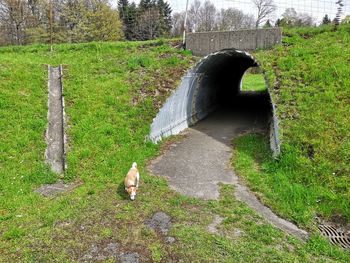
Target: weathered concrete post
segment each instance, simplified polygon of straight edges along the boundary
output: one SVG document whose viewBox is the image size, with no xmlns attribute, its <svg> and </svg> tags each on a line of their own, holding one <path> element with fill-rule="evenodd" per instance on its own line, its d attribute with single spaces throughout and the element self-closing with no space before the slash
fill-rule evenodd
<svg viewBox="0 0 350 263">
<path fill-rule="evenodd" d="M 55 68 L 48 66 L 48 74 L 49 78 L 48 83 L 48 126 L 46 132 L 46 136 L 47 148 L 45 152 L 46 161 L 50 164 L 52 171 L 58 174 L 62 174 L 65 169 L 65 149 L 64 116 L 64 99 L 62 95 L 63 91 L 62 78 L 62 66 Z"/>
</svg>

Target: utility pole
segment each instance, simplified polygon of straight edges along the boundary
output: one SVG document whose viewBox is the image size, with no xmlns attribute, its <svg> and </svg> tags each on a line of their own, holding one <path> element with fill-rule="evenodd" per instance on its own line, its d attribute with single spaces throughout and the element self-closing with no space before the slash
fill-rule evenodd
<svg viewBox="0 0 350 263">
<path fill-rule="evenodd" d="M 50 35 L 50 50 L 52 53 L 53 49 L 53 0 L 50 0 L 49 7 L 49 19 Z"/>
<path fill-rule="evenodd" d="M 188 6 L 189 0 L 186 0 L 186 8 L 184 21 L 183 32 L 183 46 L 185 49 L 186 38 L 186 34 L 187 20 Z"/>
</svg>

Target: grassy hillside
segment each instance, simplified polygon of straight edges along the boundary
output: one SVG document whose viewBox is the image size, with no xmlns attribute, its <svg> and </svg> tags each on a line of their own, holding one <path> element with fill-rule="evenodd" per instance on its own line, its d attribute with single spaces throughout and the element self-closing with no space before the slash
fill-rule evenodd
<svg viewBox="0 0 350 263">
<path fill-rule="evenodd" d="M 261 193 L 260 197 L 283 216 L 290 218 L 299 224 L 312 228 L 316 218 L 323 220 L 347 224 L 350 219 L 350 107 L 350 26 L 345 26 L 334 32 L 330 27 L 311 29 L 302 29 L 286 31 L 283 40 L 283 45 L 279 46 L 268 52 L 264 51 L 256 53 L 257 57 L 266 71 L 273 100 L 277 107 L 277 114 L 280 120 L 282 147 L 282 154 L 276 161 L 271 159 L 266 140 L 259 135 L 251 135 L 240 138 L 235 141 L 237 148 L 234 164 L 239 171 L 256 191 Z"/>
<path fill-rule="evenodd" d="M 148 175 L 145 166 L 148 159 L 153 158 L 161 151 L 158 146 L 145 141 L 151 122 L 163 100 L 176 85 L 184 71 L 191 66 L 194 59 L 186 52 L 174 49 L 166 43 L 159 41 L 143 43 L 98 43 L 55 46 L 52 53 L 47 46 L 0 48 L 0 116 L 1 120 L 0 195 L 0 262 L 70 262 L 86 260 L 90 256 L 97 261 L 96 250 L 105 253 L 108 244 L 117 243 L 119 252 L 138 252 L 142 262 L 178 261 L 237 262 L 281 262 L 350 261 L 350 254 L 329 244 L 315 233 L 307 243 L 303 243 L 272 227 L 250 209 L 233 198 L 231 186 L 221 186 L 221 199 L 217 201 L 203 201 L 182 196 L 169 189 L 165 180 Z M 32 191 L 39 185 L 57 180 L 44 163 L 44 137 L 47 113 L 47 64 L 64 64 L 64 89 L 68 122 L 69 149 L 68 156 L 68 170 L 64 177 L 66 181 L 80 182 L 81 186 L 70 192 L 54 198 L 44 198 Z M 133 160 L 138 162 L 142 178 L 140 193 L 134 203 L 127 200 L 123 188 L 123 178 Z M 176 239 L 174 244 L 167 243 L 164 236 L 146 227 L 143 223 L 158 211 L 164 211 L 172 217 L 173 227 L 169 234 Z M 226 219 L 218 226 L 220 235 L 209 233 L 206 229 L 213 219 L 215 213 Z M 283 137 L 286 143 L 286 151 L 293 146 L 292 138 L 288 142 L 287 131 Z M 280 48 L 270 53 L 281 52 L 286 48 Z M 281 126 L 284 132 L 288 126 Z M 327 33 L 335 37 L 337 33 Z M 245 153 L 241 146 L 240 153 Z M 279 199 L 278 204 L 285 202 Z"/>
<path fill-rule="evenodd" d="M 266 91 L 266 85 L 265 81 L 264 76 L 263 74 L 259 74 L 245 73 L 242 80 L 242 86 L 241 90 L 244 91 L 254 91 L 258 92 L 262 91 Z"/>
</svg>

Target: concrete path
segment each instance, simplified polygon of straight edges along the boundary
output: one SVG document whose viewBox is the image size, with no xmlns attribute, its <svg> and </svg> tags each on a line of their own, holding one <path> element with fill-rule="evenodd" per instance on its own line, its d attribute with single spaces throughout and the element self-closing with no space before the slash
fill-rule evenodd
<svg viewBox="0 0 350 263">
<path fill-rule="evenodd" d="M 219 189 L 217 184 L 220 182 L 230 184 L 235 183 L 235 175 L 231 167 L 230 162 L 232 147 L 231 143 L 233 138 L 240 133 L 251 129 L 260 130 L 266 128 L 266 119 L 261 116 L 255 117 L 253 112 L 240 112 L 242 113 L 221 110 L 214 113 L 193 127 L 186 130 L 184 139 L 171 145 L 169 150 L 162 156 L 151 163 L 150 168 L 153 174 L 167 177 L 172 188 L 185 195 L 206 199 L 217 199 L 219 196 Z"/>
<path fill-rule="evenodd" d="M 149 169 L 154 175 L 163 176 L 168 179 L 170 187 L 184 195 L 205 199 L 218 199 L 219 195 L 219 191 L 218 182 L 235 185 L 235 197 L 239 200 L 245 203 L 272 224 L 277 227 L 301 239 L 307 238 L 307 234 L 304 230 L 299 229 L 293 224 L 275 215 L 269 208 L 264 206 L 244 185 L 240 183 L 239 179 L 235 174 L 230 164 L 232 149 L 231 141 L 237 135 L 245 131 L 263 131 L 267 129 L 267 116 L 265 111 L 253 110 L 248 111 L 243 109 L 239 111 L 227 110 L 217 111 L 193 127 L 186 130 L 184 138 L 178 142 L 172 144 L 165 153 L 150 164 Z"/>
</svg>

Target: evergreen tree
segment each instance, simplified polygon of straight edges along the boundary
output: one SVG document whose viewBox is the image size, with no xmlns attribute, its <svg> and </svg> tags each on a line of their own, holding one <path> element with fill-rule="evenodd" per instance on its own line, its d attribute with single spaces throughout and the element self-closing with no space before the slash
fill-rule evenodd
<svg viewBox="0 0 350 263">
<path fill-rule="evenodd" d="M 288 24 L 285 18 L 280 18 L 276 20 L 275 26 L 280 27 L 288 27 Z"/>
<path fill-rule="evenodd" d="M 323 17 L 322 24 L 325 25 L 331 23 L 331 19 L 329 18 L 327 14 Z"/>
<path fill-rule="evenodd" d="M 137 18 L 138 10 L 136 5 L 133 1 L 129 6 L 128 13 L 128 30 L 129 38 L 126 38 L 132 40 L 137 40 Z"/>
<path fill-rule="evenodd" d="M 130 4 L 128 0 L 119 0 L 118 3 L 118 8 L 119 14 L 123 24 L 123 30 L 125 38 L 125 39 L 129 40 L 133 40 L 135 37 L 135 33 L 136 13 L 136 6 L 134 3 Z"/>
<path fill-rule="evenodd" d="M 149 9 L 156 6 L 156 4 L 155 0 L 141 0 L 139 4 L 139 7 L 140 11 L 148 10 Z"/>
<path fill-rule="evenodd" d="M 159 10 L 161 19 L 159 22 L 159 36 L 169 35 L 172 25 L 172 18 L 171 14 L 172 10 L 169 4 L 163 0 L 158 0 L 157 5 L 157 6 Z"/>
<path fill-rule="evenodd" d="M 276 28 L 277 27 L 280 27 L 281 25 L 281 20 L 282 19 L 278 18 L 275 23 Z"/>
<path fill-rule="evenodd" d="M 340 24 L 340 23 L 342 11 L 344 4 L 343 5 L 343 0 L 339 0 L 335 3 L 338 5 L 336 17 L 335 16 L 334 23 L 336 27 Z"/>
<path fill-rule="evenodd" d="M 129 5 L 129 1 L 127 0 L 118 0 L 118 8 L 120 19 L 124 22 L 125 17 L 127 16 L 127 12 Z"/>
<path fill-rule="evenodd" d="M 264 25 L 263 28 L 271 28 L 272 26 L 269 19 L 268 19 Z"/>
</svg>

